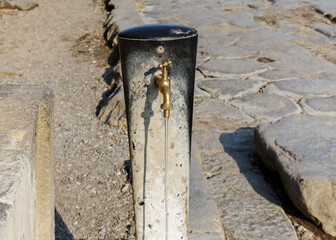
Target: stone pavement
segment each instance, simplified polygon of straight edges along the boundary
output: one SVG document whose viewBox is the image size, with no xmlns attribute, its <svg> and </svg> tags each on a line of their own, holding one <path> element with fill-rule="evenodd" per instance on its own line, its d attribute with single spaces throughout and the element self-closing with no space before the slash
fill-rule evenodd
<svg viewBox="0 0 336 240">
<path fill-rule="evenodd" d="M 256 152 L 270 171 L 278 171 L 288 196 L 304 215 L 330 235 L 323 235 L 322 239 L 331 239 L 336 236 L 336 216 L 334 204 L 336 193 L 335 164 L 336 148 L 336 134 L 335 130 L 336 116 L 336 27 L 335 22 L 336 6 L 332 0 L 230 0 L 224 1 L 196 0 L 165 0 L 136 2 L 116 0 L 110 2 L 118 8 L 112 12 L 107 33 L 108 40 L 115 43 L 116 29 L 119 23 L 129 27 L 145 24 L 162 23 L 185 25 L 196 28 L 199 33 L 199 44 L 196 79 L 193 140 L 196 145 L 209 190 L 216 203 L 227 239 L 321 239 L 321 232 L 312 232 L 289 218 L 281 202 L 265 179 Z M 140 14 L 127 14 L 136 9 Z"/>
<path fill-rule="evenodd" d="M 35 7 L 38 6 L 37 4 L 30 0 L 0 0 L 0 8 L 6 8 L 22 10 L 30 10 Z"/>
</svg>

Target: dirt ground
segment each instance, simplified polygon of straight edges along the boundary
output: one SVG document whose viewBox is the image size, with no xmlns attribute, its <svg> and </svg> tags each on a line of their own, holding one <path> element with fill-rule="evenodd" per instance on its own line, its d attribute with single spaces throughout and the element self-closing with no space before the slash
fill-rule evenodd
<svg viewBox="0 0 336 240">
<path fill-rule="evenodd" d="M 96 109 L 103 95 L 110 89 L 108 76 L 109 66 L 107 61 L 111 50 L 105 46 L 102 26 L 107 14 L 102 0 L 78 0 L 74 1 L 60 0 L 36 0 L 39 6 L 29 11 L 23 11 L 0 9 L 0 84 L 45 85 L 52 89 L 55 95 L 55 155 L 56 239 L 62 240 L 79 239 L 124 239 L 131 235 L 134 230 L 131 187 L 129 181 L 129 161 L 127 135 L 125 128 L 118 126 L 112 127 L 100 122 L 96 116 Z"/>
</svg>

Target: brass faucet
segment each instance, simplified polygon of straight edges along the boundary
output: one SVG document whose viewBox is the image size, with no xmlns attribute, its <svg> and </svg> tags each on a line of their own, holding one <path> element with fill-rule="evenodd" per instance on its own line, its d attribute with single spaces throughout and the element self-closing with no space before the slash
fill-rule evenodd
<svg viewBox="0 0 336 240">
<path fill-rule="evenodd" d="M 173 63 L 169 60 L 169 61 L 163 63 L 158 65 L 158 67 L 162 69 L 162 74 L 161 74 L 157 76 L 156 77 L 155 81 L 158 86 L 160 91 L 163 95 L 163 104 L 161 104 L 161 109 L 164 110 L 164 116 L 165 118 L 169 118 L 170 116 L 170 110 L 173 109 L 173 105 L 171 103 L 171 95 L 170 91 L 171 85 L 171 81 L 168 77 L 168 74 L 167 67 Z"/>
</svg>

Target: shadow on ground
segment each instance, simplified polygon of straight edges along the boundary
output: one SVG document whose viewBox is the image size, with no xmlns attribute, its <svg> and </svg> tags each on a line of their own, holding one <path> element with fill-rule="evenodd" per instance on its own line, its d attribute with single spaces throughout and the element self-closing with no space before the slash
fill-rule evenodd
<svg viewBox="0 0 336 240">
<path fill-rule="evenodd" d="M 219 140 L 223 147 L 224 151 L 232 157 L 236 162 L 240 172 L 246 179 L 256 193 L 263 197 L 267 200 L 277 205 L 281 205 L 280 201 L 275 198 L 270 189 L 265 182 L 264 176 L 262 172 L 262 163 L 255 153 L 254 142 L 254 128 L 242 128 L 232 132 L 225 132 L 220 135 Z"/>
<path fill-rule="evenodd" d="M 254 128 L 242 128 L 232 132 L 225 132 L 220 135 L 219 140 L 223 147 L 224 151 L 232 157 L 239 168 L 240 173 L 244 175 L 246 179 L 256 193 L 273 203 L 283 208 L 286 214 L 294 225 L 298 226 L 302 225 L 313 233 L 317 239 L 330 240 L 334 240 L 336 239 L 328 234 L 324 233 L 322 229 L 314 224 L 303 215 L 294 205 L 287 194 L 285 190 L 279 174 L 268 169 L 256 153 L 254 145 Z"/>
<path fill-rule="evenodd" d="M 56 208 L 55 209 L 55 240 L 74 240 L 74 238 L 67 226 L 65 222 L 63 220 L 61 216 L 58 212 Z M 84 240 L 83 238 L 82 240 Z"/>
</svg>

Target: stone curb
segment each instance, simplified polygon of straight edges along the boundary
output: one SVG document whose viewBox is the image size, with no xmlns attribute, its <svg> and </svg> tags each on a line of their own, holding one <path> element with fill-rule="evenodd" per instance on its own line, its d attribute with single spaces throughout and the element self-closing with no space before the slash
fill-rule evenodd
<svg viewBox="0 0 336 240">
<path fill-rule="evenodd" d="M 225 236 L 223 228 L 222 223 L 219 216 L 218 217 L 217 207 L 206 185 L 206 180 L 200 165 L 200 153 L 197 146 L 195 142 L 192 145 L 192 153 L 190 171 L 190 208 L 189 217 L 190 221 L 189 226 L 189 240 L 224 240 Z"/>
<path fill-rule="evenodd" d="M 34 239 L 38 240 L 47 239 L 51 240 L 55 238 L 54 229 L 54 199 L 53 164 L 54 160 L 53 153 L 53 92 L 46 87 L 40 86 L 0 85 L 0 190 L 0 239 L 23 239 Z"/>
</svg>

